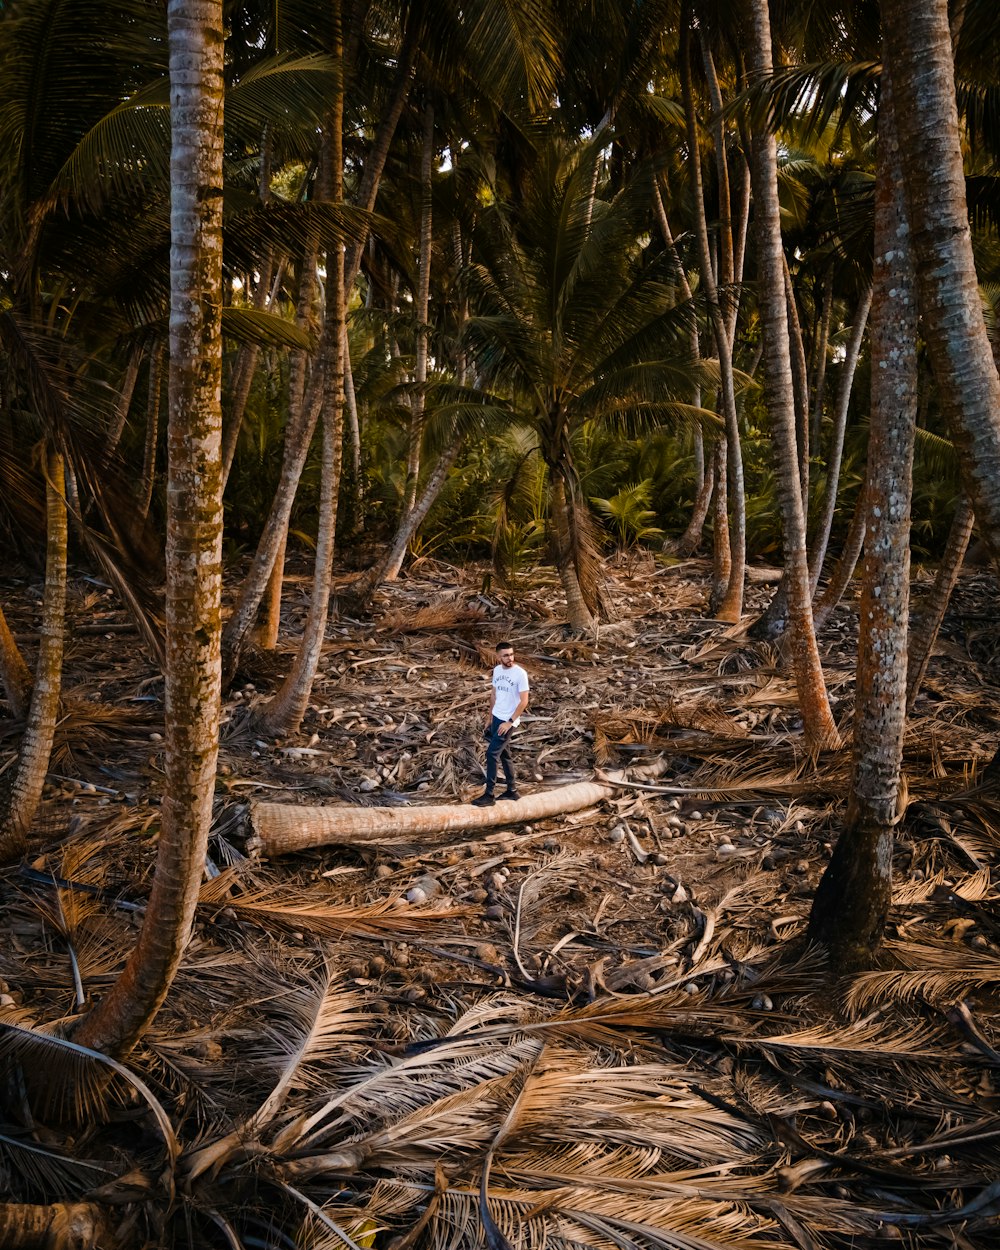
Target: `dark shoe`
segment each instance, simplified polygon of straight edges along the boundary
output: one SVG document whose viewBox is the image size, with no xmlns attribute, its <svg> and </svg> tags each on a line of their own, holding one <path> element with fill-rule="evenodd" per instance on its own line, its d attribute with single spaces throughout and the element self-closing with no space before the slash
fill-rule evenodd
<svg viewBox="0 0 1000 1250">
<path fill-rule="evenodd" d="M 470 805 L 483 808 L 495 805 L 495 799 L 492 793 L 485 793 L 473 800 Z"/>
<path fill-rule="evenodd" d="M 502 800 L 518 801 L 521 797 L 520 793 L 515 789 L 510 789 L 505 791 L 498 797 Z"/>
</svg>

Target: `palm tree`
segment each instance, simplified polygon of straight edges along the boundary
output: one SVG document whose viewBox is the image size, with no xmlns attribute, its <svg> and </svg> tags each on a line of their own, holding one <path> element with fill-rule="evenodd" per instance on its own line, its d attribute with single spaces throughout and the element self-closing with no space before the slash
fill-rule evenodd
<svg viewBox="0 0 1000 1250">
<path fill-rule="evenodd" d="M 43 463 L 46 484 L 47 516 L 46 566 L 40 646 L 17 765 L 12 777 L 0 793 L 0 862 L 14 857 L 24 851 L 41 796 L 47 773 L 58 720 L 62 678 L 67 565 L 67 527 L 64 461 L 59 451 L 52 449 L 45 452 Z"/>
<path fill-rule="evenodd" d="M 759 128 L 753 136 L 753 182 L 757 248 L 757 292 L 765 343 L 764 360 L 765 391 L 771 427 L 782 516 L 786 588 L 791 639 L 791 657 L 806 740 L 813 748 L 839 746 L 839 736 L 831 713 L 813 627 L 805 526 L 796 431 L 796 411 L 793 391 L 785 281 L 785 265 L 779 215 L 776 142 L 773 135 Z M 753 73 L 762 78 L 772 71 L 771 31 L 768 0 L 750 0 L 750 54 Z"/>
<path fill-rule="evenodd" d="M 883 74 L 879 127 L 879 156 L 876 201 L 875 263 L 872 308 L 872 399 L 865 515 L 865 560 L 860 609 L 854 740 L 854 772 L 844 829 L 815 896 L 809 927 L 809 937 L 827 948 L 839 969 L 868 967 L 880 942 L 890 903 L 893 830 L 897 821 L 906 708 L 910 564 L 909 544 L 912 467 L 917 404 L 916 299 L 889 72 Z"/>
<path fill-rule="evenodd" d="M 973 256 L 956 100 L 952 37 L 946 0 L 912 6 L 900 0 L 881 0 L 886 61 L 892 70 L 901 148 L 901 164 L 913 237 L 919 299 L 925 339 L 940 394 L 959 451 L 968 489 L 986 544 L 1000 569 L 1000 381 L 986 330 Z"/>
<path fill-rule="evenodd" d="M 142 930 L 121 976 L 78 1027 L 78 1042 L 119 1055 L 133 1046 L 164 1000 L 188 941 L 204 865 L 217 761 L 220 694 L 222 487 L 221 444 L 223 91 L 223 17 L 221 0 L 170 0 L 167 11 L 172 106 L 171 185 L 171 288 L 168 449 L 166 738 L 166 774 L 156 872 Z"/>
<path fill-rule="evenodd" d="M 497 197 L 481 218 L 468 277 L 472 310 L 468 328 L 468 346 L 481 378 L 500 408 L 530 425 L 547 470 L 553 555 L 566 597 L 570 623 L 574 630 L 592 634 L 603 603 L 603 588 L 575 460 L 574 438 L 588 422 L 616 420 L 650 425 L 692 410 L 673 396 L 690 392 L 693 364 L 688 355 L 687 306 L 675 307 L 668 254 L 646 257 L 642 236 L 648 228 L 648 179 L 638 178 L 609 200 L 593 199 L 593 166 L 600 140 L 585 151 L 552 139 L 533 156 L 533 165 L 523 173 L 520 194 L 505 201 Z"/>
</svg>

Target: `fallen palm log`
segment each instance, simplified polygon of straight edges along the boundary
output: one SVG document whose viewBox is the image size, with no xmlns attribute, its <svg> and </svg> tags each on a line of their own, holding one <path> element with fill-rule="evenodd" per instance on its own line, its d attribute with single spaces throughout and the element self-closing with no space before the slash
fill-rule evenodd
<svg viewBox="0 0 1000 1250">
<path fill-rule="evenodd" d="M 529 822 L 582 810 L 611 797 L 628 779 L 624 773 L 607 773 L 601 781 L 580 782 L 523 796 L 518 802 L 498 802 L 494 807 L 475 807 L 471 803 L 393 808 L 344 806 L 309 806 L 257 801 L 250 807 L 248 849 L 253 854 L 272 857 L 322 845 L 389 844 L 412 843 L 418 839 L 448 840 L 452 834 Z M 662 761 L 635 771 L 644 777 L 660 775 L 666 764 Z"/>
</svg>

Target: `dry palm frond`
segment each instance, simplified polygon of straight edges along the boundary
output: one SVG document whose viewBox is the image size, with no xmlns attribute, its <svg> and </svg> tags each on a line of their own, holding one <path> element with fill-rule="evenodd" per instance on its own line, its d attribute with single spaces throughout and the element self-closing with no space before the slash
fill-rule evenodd
<svg viewBox="0 0 1000 1250">
<path fill-rule="evenodd" d="M 454 629 L 484 626 L 490 619 L 483 610 L 454 602 L 446 602 L 406 611 L 399 611 L 382 616 L 377 628 L 393 633 L 411 633 L 424 631 L 442 633 Z"/>
<path fill-rule="evenodd" d="M 997 985 L 1000 981 L 1000 963 L 994 955 L 976 953 L 960 943 L 917 943 L 892 942 L 886 944 L 886 951 L 903 967 L 863 974 L 853 982 L 847 994 L 846 1005 L 850 1011 L 867 1011 L 884 1001 L 950 1003 L 974 990 Z"/>
<path fill-rule="evenodd" d="M 285 1138 L 295 1141 L 299 1147 L 330 1140 L 331 1133 L 343 1136 L 342 1124 L 360 1126 L 373 1123 L 379 1126 L 403 1122 L 407 1117 L 420 1114 L 430 1105 L 507 1080 L 513 1074 L 535 1061 L 543 1045 L 537 1039 L 513 1038 L 504 1046 L 467 1037 L 444 1042 L 439 1050 L 409 1056 L 394 1063 L 384 1063 L 353 1071 L 352 1080 L 310 1114 L 288 1134 L 281 1136 L 281 1149 L 287 1148 Z"/>
<path fill-rule="evenodd" d="M 803 1054 L 818 1053 L 833 1056 L 851 1055 L 852 1062 L 876 1065 L 897 1063 L 900 1059 L 943 1059 L 947 1052 L 944 1042 L 943 1030 L 917 1022 L 907 1027 L 904 1022 L 886 1020 L 880 1017 L 871 1016 L 848 1024 L 821 1024 L 782 1035 L 745 1037 L 744 1042 L 765 1049 L 780 1050 Z"/>
<path fill-rule="evenodd" d="M 430 928 L 453 927 L 467 911 L 461 908 L 426 907 L 419 910 L 399 906 L 394 898 L 367 905 L 334 905 L 303 892 L 277 888 L 257 888 L 232 897 L 227 895 L 233 880 L 224 873 L 203 886 L 201 900 L 203 904 L 221 905 L 232 909 L 238 916 L 265 926 L 270 924 L 279 929 L 305 930 L 319 936 L 340 937 L 348 935 L 379 940 L 424 936 Z"/>
<path fill-rule="evenodd" d="M 76 1198 L 91 1190 L 103 1181 L 116 1175 L 116 1170 L 107 1164 L 66 1154 L 50 1146 L 43 1146 L 39 1142 L 0 1132 L 0 1167 L 7 1175 L 9 1185 L 17 1196 L 37 1198 L 47 1201 L 57 1196 L 61 1198 Z"/>
<path fill-rule="evenodd" d="M 82 1122 L 102 1118 L 114 1101 L 127 1101 L 126 1088 L 138 1094 L 151 1110 L 162 1135 L 169 1159 L 175 1161 L 180 1149 L 173 1127 L 163 1107 L 139 1076 L 114 1059 L 64 1038 L 27 1027 L 25 1014 L 14 1009 L 0 1008 L 0 1059 L 4 1064 L 17 1065 L 24 1072 L 29 1091 L 36 1097 L 43 1112 L 55 1119 Z M 44 1072 L 44 1081 L 33 1081 L 31 1076 Z M 108 1081 L 108 1069 L 121 1079 Z"/>
</svg>

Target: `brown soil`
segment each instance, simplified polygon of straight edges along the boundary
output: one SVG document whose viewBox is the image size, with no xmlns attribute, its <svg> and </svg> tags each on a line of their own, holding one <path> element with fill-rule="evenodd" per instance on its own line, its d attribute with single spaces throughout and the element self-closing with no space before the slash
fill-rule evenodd
<svg viewBox="0 0 1000 1250">
<path fill-rule="evenodd" d="M 536 1244 L 539 1220 L 552 1244 L 625 1244 L 595 1229 L 597 1197 L 570 1204 L 564 1236 L 542 1209 L 559 1186 L 622 1186 L 617 1217 L 677 1232 L 680 1175 L 703 1210 L 696 1244 L 865 1245 L 869 1238 L 968 1248 L 995 1244 L 1000 1193 L 994 1183 L 998 1113 L 1000 934 L 994 885 L 1000 832 L 994 789 L 981 778 L 1000 733 L 1000 597 L 988 572 L 963 576 L 907 738 L 909 805 L 896 845 L 896 895 L 880 971 L 842 983 L 830 978 L 800 948 L 811 897 L 835 839 L 850 775 L 849 755 L 804 757 L 794 691 L 775 651 L 703 616 L 707 567 L 696 561 L 664 568 L 640 559 L 613 572 L 619 615 L 594 646 L 565 635 L 554 580 L 539 571 L 508 595 L 482 589 L 481 574 L 425 561 L 384 593 L 374 622 L 335 621 L 303 731 L 289 742 L 260 739 L 252 718 L 283 674 L 305 609 L 308 579 L 289 582 L 281 650 L 249 657 L 226 701 L 210 867 L 189 960 L 137 1064 L 180 1124 L 219 1135 L 262 1102 L 274 1080 L 272 1000 L 326 968 L 365 1028 L 330 1045 L 324 1088 L 346 1087 L 374 1057 L 405 1057 L 452 1030 L 498 1029 L 497 1053 L 521 1044 L 517 1027 L 556 1028 L 556 1068 L 650 1072 L 645 1099 L 665 1099 L 664 1080 L 710 1117 L 746 1126 L 747 1140 L 700 1151 L 659 1140 L 634 1099 L 634 1135 L 625 1102 L 613 1116 L 581 1096 L 578 1119 L 598 1118 L 605 1146 L 577 1158 L 573 1117 L 558 1131 L 519 1104 L 538 1059 L 512 1058 L 503 1092 L 473 1081 L 486 1136 L 441 1143 L 406 1119 L 445 1104 L 408 1093 L 392 1123 L 409 1144 L 403 1158 L 382 1144 L 366 1155 L 342 1219 L 361 1242 L 374 1221 L 399 1234 L 426 1217 L 410 1245 L 480 1245 L 476 1193 L 485 1151 L 500 1133 L 488 1206 L 513 1246 Z M 76 1013 L 71 949 L 88 999 L 110 984 L 133 941 L 142 903 L 152 869 L 162 771 L 162 687 L 109 591 L 82 577 L 72 583 L 64 719 L 31 862 L 0 876 L 0 1012 L 40 1026 Z M 532 680 L 532 703 L 515 750 L 523 790 L 554 786 L 664 755 L 670 767 L 655 789 L 627 788 L 602 807 L 445 846 L 327 848 L 262 865 L 241 854 L 249 802 L 452 803 L 481 790 L 481 738 L 494 643 L 510 637 Z M 825 668 L 838 722 L 850 731 L 855 619 L 846 605 L 823 636 Z M 0 590 L 12 629 L 27 642 L 37 629 L 38 582 L 7 579 Z M 134 1147 L 94 1126 L 82 1138 L 97 1157 L 131 1163 Z M 0 770 L 14 763 L 17 725 L 0 720 Z M 544 1139 L 562 1162 L 558 1185 L 531 1153 Z M 759 609 L 769 593 L 770 570 L 755 573 L 747 609 Z M 371 1107 L 351 1125 L 355 1138 L 389 1116 Z M 620 1161 L 626 1143 L 651 1151 L 648 1166 Z M 309 1107 L 317 1081 L 303 1079 L 293 1101 Z M 514 1109 L 535 1127 L 500 1131 Z M 633 1231 L 634 1245 L 678 1244 Z M 14 1192 L 31 1195 L 15 1168 Z M 72 883 L 57 891 L 41 873 Z"/>
</svg>

